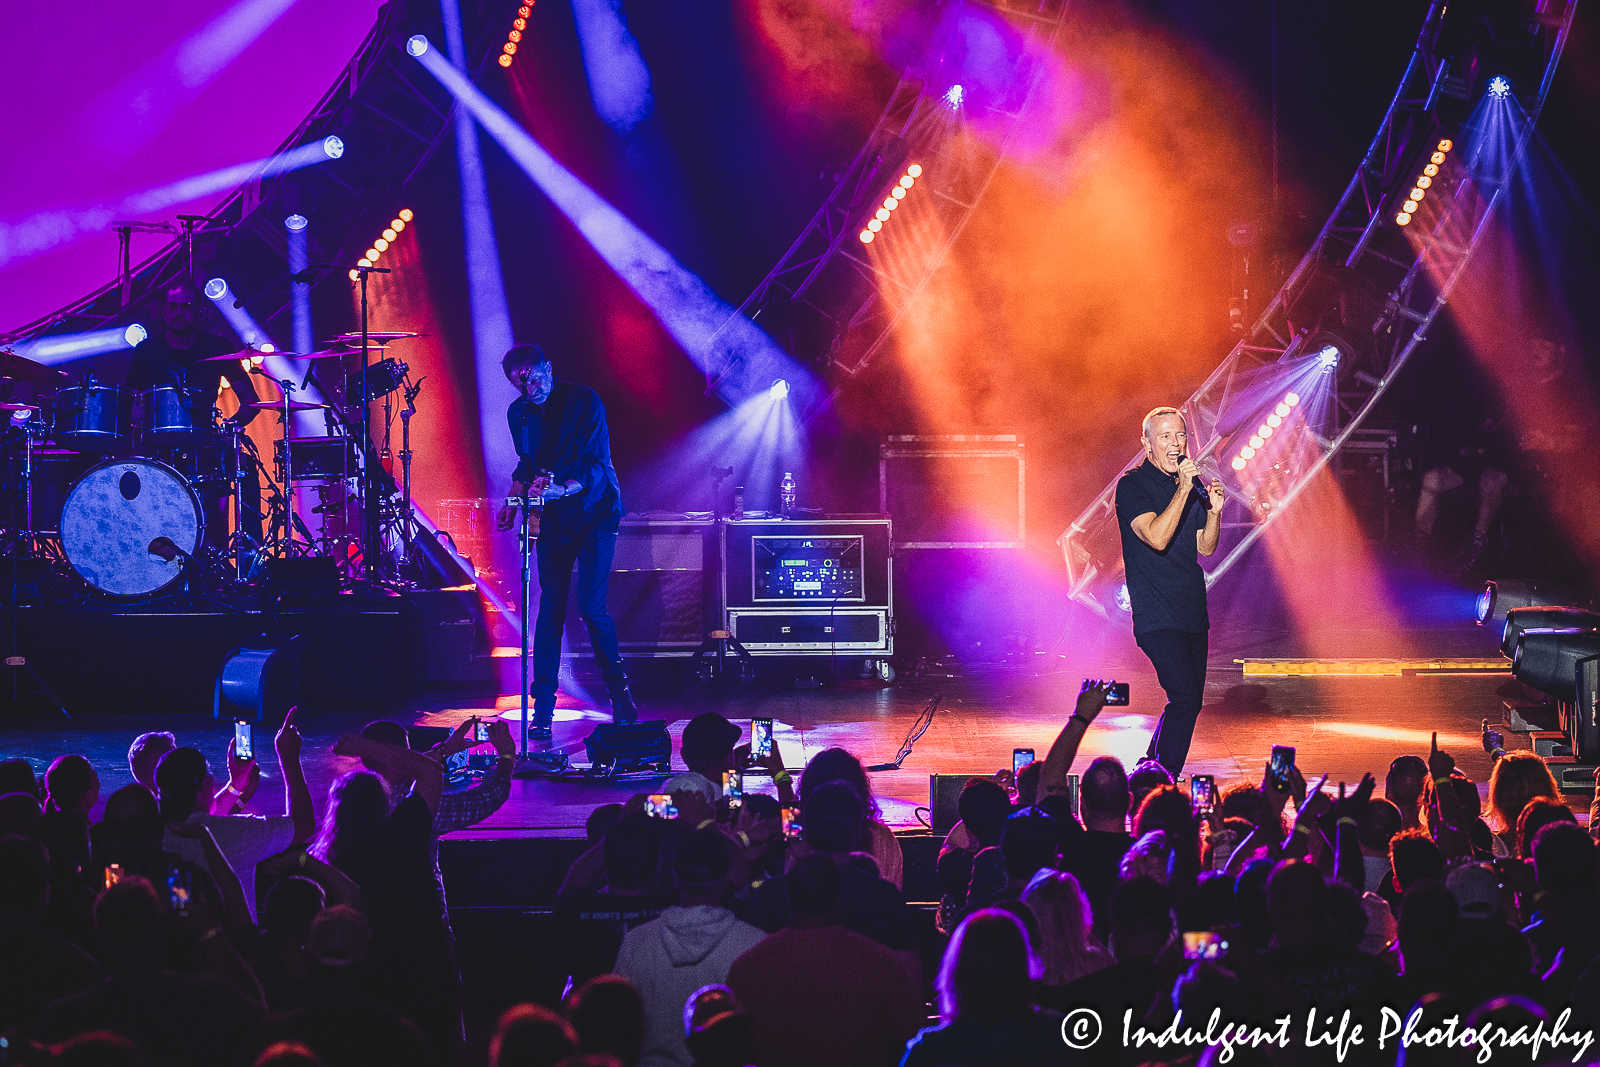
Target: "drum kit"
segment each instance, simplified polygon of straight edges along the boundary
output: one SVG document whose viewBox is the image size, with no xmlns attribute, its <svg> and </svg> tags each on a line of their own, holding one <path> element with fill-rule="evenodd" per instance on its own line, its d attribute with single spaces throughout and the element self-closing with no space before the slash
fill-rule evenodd
<svg viewBox="0 0 1600 1067">
<path fill-rule="evenodd" d="M 280 414 L 272 470 L 268 471 L 240 420 L 223 418 L 214 394 L 180 385 L 161 385 L 140 391 L 103 383 L 86 373 L 75 385 L 67 374 L 7 351 L 0 351 L 0 386 L 13 382 L 36 387 L 32 401 L 0 401 L 0 477 L 14 506 L 0 514 L 0 555 L 43 560 L 59 577 L 78 580 L 81 593 L 144 599 L 179 587 L 187 592 L 245 590 L 265 573 L 265 561 L 274 557 L 332 555 L 348 576 L 376 577 L 360 556 L 359 522 L 345 523 L 340 514 L 367 504 L 356 490 L 369 464 L 385 464 L 390 451 L 374 449 L 362 428 L 360 405 L 383 401 L 392 414 L 392 394 L 404 391 L 404 487 L 378 474 L 377 506 L 408 551 L 411 543 L 409 421 L 421 383 L 411 383 L 406 363 L 386 356 L 345 376 L 328 403 L 295 398 L 310 389 L 322 390 L 312 370 L 301 380 L 277 380 L 283 396 L 250 406 Z M 360 333 L 339 335 L 322 352 L 274 354 L 304 360 L 364 361 Z M 298 512 L 296 489 L 318 492 L 321 536 L 313 536 Z M 247 349 L 207 358 L 264 375 L 263 353 Z M 325 412 L 327 437 L 295 434 L 297 413 Z M 419 336 L 414 333 L 369 333 L 365 361 L 384 354 L 389 342 Z M 264 495 L 268 513 L 256 510 Z"/>
</svg>

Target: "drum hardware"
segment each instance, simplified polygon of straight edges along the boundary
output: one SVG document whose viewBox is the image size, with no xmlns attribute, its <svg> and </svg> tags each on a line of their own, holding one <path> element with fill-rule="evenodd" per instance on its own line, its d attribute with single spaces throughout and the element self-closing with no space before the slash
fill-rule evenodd
<svg viewBox="0 0 1600 1067">
<path fill-rule="evenodd" d="M 63 388 L 56 393 L 54 408 L 54 438 L 59 444 L 75 452 L 102 453 L 126 449 L 132 442 L 134 393 L 126 389 L 101 383 L 92 373 L 85 373 L 82 385 Z"/>
<path fill-rule="evenodd" d="M 421 390 L 425 376 L 413 384 L 407 381 L 404 388 L 405 409 L 401 413 L 403 432 L 400 456 L 402 461 L 402 494 L 401 517 L 402 558 L 410 561 L 414 518 L 411 500 L 411 468 L 413 453 L 411 448 L 410 421 L 416 410 L 415 401 Z"/>
<path fill-rule="evenodd" d="M 204 513 L 198 496 L 179 472 L 159 461 L 142 458 L 106 460 L 91 469 L 68 493 L 61 520 L 61 543 L 69 565 L 86 584 L 103 593 L 125 597 L 143 597 L 163 590 L 183 577 L 182 568 L 149 554 L 150 541 L 165 536 L 191 556 L 200 552 L 204 537 Z"/>
<path fill-rule="evenodd" d="M 422 337 L 427 335 L 419 332 L 409 331 L 365 331 L 352 331 L 335 336 L 330 343 L 334 344 L 345 343 L 355 344 L 360 342 L 364 335 L 370 347 L 372 342 L 384 343 L 399 340 Z"/>
<path fill-rule="evenodd" d="M 366 381 L 365 400 L 375 401 L 392 393 L 405 382 L 408 372 L 408 364 L 392 358 L 385 358 L 366 367 Z M 355 405 L 363 400 L 362 372 L 356 371 L 347 376 L 344 383 L 344 394 L 348 403 Z"/>
</svg>

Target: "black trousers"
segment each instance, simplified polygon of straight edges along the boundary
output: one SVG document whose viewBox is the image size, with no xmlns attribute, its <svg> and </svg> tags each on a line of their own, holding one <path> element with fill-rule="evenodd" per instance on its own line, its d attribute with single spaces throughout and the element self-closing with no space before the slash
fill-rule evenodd
<svg viewBox="0 0 1600 1067">
<path fill-rule="evenodd" d="M 568 592 L 575 564 L 578 572 L 576 593 L 579 612 L 587 626 L 594 654 L 610 693 L 614 698 L 627 683 L 619 652 L 616 626 L 607 608 L 607 593 L 618 533 L 589 529 L 574 535 L 540 536 L 535 545 L 540 600 L 532 647 L 534 676 L 529 693 L 535 700 L 535 722 L 547 726 L 554 704 L 560 660 L 560 645 L 566 617 Z"/>
<path fill-rule="evenodd" d="M 1156 760 L 1175 777 L 1180 773 L 1187 757 L 1196 721 L 1202 705 L 1207 664 L 1208 633 L 1192 633 L 1162 628 L 1136 637 L 1136 642 L 1153 664 L 1168 700 L 1151 741 L 1147 756 Z"/>
</svg>

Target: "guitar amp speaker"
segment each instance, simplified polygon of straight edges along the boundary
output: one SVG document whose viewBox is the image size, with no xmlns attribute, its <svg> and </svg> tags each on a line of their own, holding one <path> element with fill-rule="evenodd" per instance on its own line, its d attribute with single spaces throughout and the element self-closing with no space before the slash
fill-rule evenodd
<svg viewBox="0 0 1600 1067">
<path fill-rule="evenodd" d="M 714 557 L 707 559 L 712 547 L 709 521 L 628 518 L 620 526 L 606 603 L 617 627 L 620 652 L 626 657 L 670 657 L 691 655 L 716 626 L 712 602 Z M 566 628 L 566 647 L 574 655 L 592 655 L 592 646 L 573 594 L 569 594 Z"/>
</svg>

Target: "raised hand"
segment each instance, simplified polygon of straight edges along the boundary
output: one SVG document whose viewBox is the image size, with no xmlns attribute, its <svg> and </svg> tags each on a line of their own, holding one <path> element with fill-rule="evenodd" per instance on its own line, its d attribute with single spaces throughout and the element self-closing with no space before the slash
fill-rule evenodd
<svg viewBox="0 0 1600 1067">
<path fill-rule="evenodd" d="M 1428 763 L 1430 775 L 1436 779 L 1448 777 L 1455 769 L 1454 759 L 1447 753 L 1440 750 L 1437 743 L 1437 731 L 1433 731 L 1432 736 L 1431 748 Z"/>
<path fill-rule="evenodd" d="M 303 746 L 303 739 L 295 724 L 295 719 L 298 707 L 291 707 L 286 714 L 284 721 L 274 740 L 275 748 L 281 760 L 298 760 Z"/>
<path fill-rule="evenodd" d="M 1086 678 L 1082 682 L 1073 715 L 1082 719 L 1087 723 L 1091 723 L 1105 705 L 1111 688 L 1116 681 L 1092 680 Z"/>
</svg>

